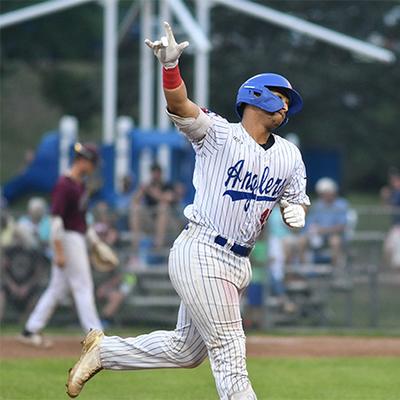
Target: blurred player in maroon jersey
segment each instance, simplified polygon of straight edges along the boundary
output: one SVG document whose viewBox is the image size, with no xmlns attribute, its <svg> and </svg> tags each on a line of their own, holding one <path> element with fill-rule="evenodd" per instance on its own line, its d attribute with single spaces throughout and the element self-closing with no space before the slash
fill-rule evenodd
<svg viewBox="0 0 400 400">
<path fill-rule="evenodd" d="M 99 156 L 95 145 L 76 143 L 74 147 L 75 156 L 71 168 L 66 174 L 60 177 L 52 193 L 52 205 L 51 240 L 54 253 L 50 280 L 47 288 L 42 295 L 27 322 L 23 331 L 19 337 L 20 342 L 40 347 L 48 347 L 52 344 L 43 338 L 41 332 L 52 315 L 57 305 L 71 292 L 73 296 L 80 322 L 85 332 L 93 328 L 101 329 L 101 325 L 96 308 L 94 297 L 94 290 L 85 236 L 87 234 L 90 243 L 96 240 L 91 229 L 87 229 L 85 216 L 89 197 L 89 193 L 85 186 L 85 178 L 89 176 L 95 171 Z"/>
</svg>

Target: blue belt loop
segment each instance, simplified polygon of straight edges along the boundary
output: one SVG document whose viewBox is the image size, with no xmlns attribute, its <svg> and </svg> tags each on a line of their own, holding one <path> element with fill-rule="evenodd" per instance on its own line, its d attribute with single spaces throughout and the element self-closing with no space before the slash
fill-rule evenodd
<svg viewBox="0 0 400 400">
<path fill-rule="evenodd" d="M 248 257 L 252 249 L 253 248 L 243 246 L 236 243 L 235 243 L 231 246 L 230 250 L 237 255 L 245 257 Z M 219 245 L 223 247 L 228 243 L 228 239 L 225 238 L 219 235 L 215 237 L 214 242 Z"/>
</svg>

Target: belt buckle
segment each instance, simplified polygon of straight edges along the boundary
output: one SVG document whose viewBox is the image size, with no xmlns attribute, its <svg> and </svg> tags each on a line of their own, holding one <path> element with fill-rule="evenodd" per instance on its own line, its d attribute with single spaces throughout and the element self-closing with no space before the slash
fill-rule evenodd
<svg viewBox="0 0 400 400">
<path fill-rule="evenodd" d="M 231 251 L 232 248 L 235 244 L 234 240 L 231 239 L 227 239 L 227 242 L 225 246 L 224 247 L 229 250 Z"/>
</svg>

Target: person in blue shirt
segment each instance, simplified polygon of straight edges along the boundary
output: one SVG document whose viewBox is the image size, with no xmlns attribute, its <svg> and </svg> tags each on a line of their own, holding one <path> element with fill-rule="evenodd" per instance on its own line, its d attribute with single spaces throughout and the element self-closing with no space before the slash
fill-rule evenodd
<svg viewBox="0 0 400 400">
<path fill-rule="evenodd" d="M 392 224 L 384 240 L 384 257 L 387 265 L 393 268 L 400 268 L 400 170 L 393 167 L 389 170 L 388 179 L 388 185 L 381 189 L 381 197 L 384 205 L 388 207 L 392 214 Z"/>
<path fill-rule="evenodd" d="M 275 207 L 269 217 L 267 227 L 268 234 L 267 238 L 268 266 L 268 295 L 275 297 L 278 302 L 282 307 L 283 311 L 290 313 L 296 311 L 296 306 L 288 297 L 286 293 L 285 282 L 285 266 L 293 261 L 296 246 L 298 239 L 296 234 L 283 222 L 279 208 Z"/>
<path fill-rule="evenodd" d="M 338 196 L 338 186 L 335 181 L 328 177 L 324 177 L 317 181 L 315 189 L 319 199 L 313 203 L 310 209 L 303 234 L 300 239 L 300 248 L 301 258 L 304 263 L 306 251 L 310 248 L 317 251 L 322 248 L 326 247 L 330 249 L 331 264 L 336 265 L 342 264 L 344 260 L 344 246 L 346 239 L 346 235 L 348 212 L 348 202 L 344 199 Z"/>
</svg>

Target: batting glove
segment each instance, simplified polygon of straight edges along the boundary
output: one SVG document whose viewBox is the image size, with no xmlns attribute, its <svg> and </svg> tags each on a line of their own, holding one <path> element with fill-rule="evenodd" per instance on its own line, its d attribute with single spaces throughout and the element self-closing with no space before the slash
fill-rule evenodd
<svg viewBox="0 0 400 400">
<path fill-rule="evenodd" d="M 161 39 L 153 42 L 148 39 L 145 40 L 146 45 L 152 49 L 155 55 L 163 66 L 167 69 L 171 69 L 175 67 L 178 63 L 179 58 L 185 48 L 189 46 L 189 42 L 185 41 L 179 44 L 178 45 L 176 41 L 171 27 L 168 22 L 164 22 L 164 26 L 166 34 L 166 36 L 161 37 Z"/>
<path fill-rule="evenodd" d="M 304 227 L 305 223 L 305 211 L 302 205 L 295 204 L 291 204 L 285 200 L 281 200 L 280 205 L 282 213 L 283 218 L 286 224 L 293 228 L 300 228 Z"/>
</svg>

